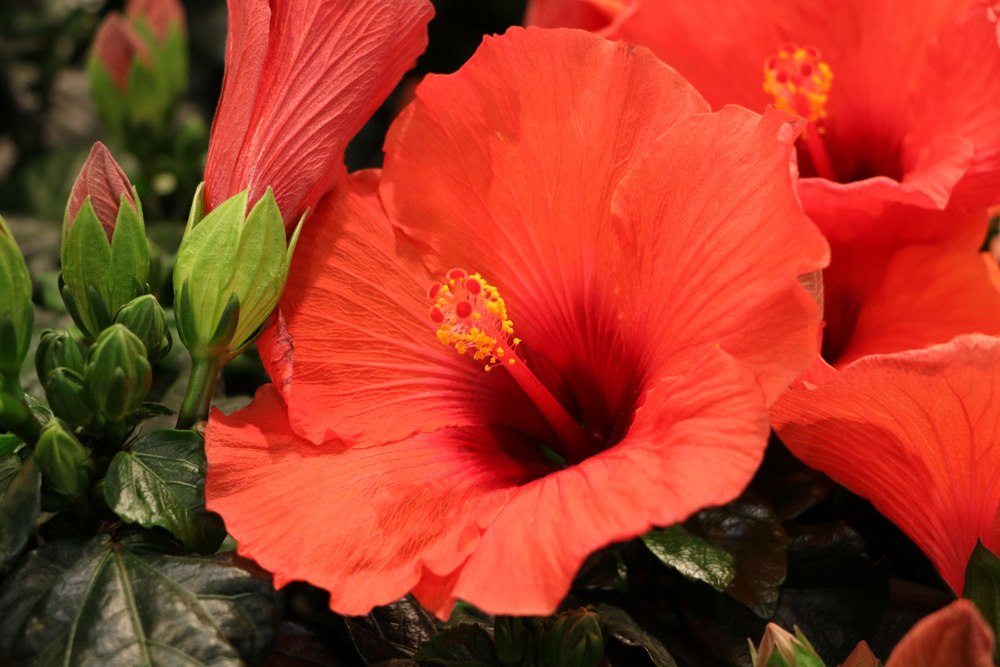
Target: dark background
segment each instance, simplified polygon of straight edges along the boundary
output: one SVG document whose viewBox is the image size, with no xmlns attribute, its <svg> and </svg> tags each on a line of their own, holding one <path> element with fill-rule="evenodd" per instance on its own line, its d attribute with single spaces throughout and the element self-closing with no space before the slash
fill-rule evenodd
<svg viewBox="0 0 1000 667">
<path fill-rule="evenodd" d="M 93 141 L 102 138 L 102 130 L 95 114 L 84 69 L 90 42 L 100 18 L 109 11 L 122 9 L 124 1 L 86 0 L 1 0 L 0 5 L 0 215 L 18 214 L 53 220 L 60 219 L 72 181 Z M 436 16 L 429 27 L 429 47 L 407 79 L 411 83 L 427 72 L 454 72 L 475 50 L 485 34 L 499 33 L 521 20 L 525 0 L 435 0 Z M 223 69 L 226 12 L 224 0 L 187 0 L 191 72 L 185 112 L 198 114 L 210 124 L 220 87 Z M 395 92 L 350 145 L 346 158 L 350 169 L 380 165 L 382 139 L 401 101 Z M 190 199 L 191 193 L 177 193 L 178 200 Z"/>
</svg>

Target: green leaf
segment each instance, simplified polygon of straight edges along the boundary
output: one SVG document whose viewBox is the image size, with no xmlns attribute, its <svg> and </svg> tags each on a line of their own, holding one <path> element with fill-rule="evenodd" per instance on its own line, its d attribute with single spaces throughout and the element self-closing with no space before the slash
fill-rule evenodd
<svg viewBox="0 0 1000 667">
<path fill-rule="evenodd" d="M 597 604 L 595 609 L 599 616 L 609 638 L 615 640 L 624 646 L 642 649 L 655 667 L 678 667 L 676 662 L 661 642 L 656 638 L 644 631 L 629 614 L 620 608 L 604 604 Z M 610 645 L 609 653 L 613 651 Z"/>
<path fill-rule="evenodd" d="M 432 638 L 438 632 L 433 616 L 424 609 L 411 597 L 407 596 L 391 604 L 375 608 L 368 615 L 343 618 L 354 647 L 366 664 L 398 658 L 411 658 L 422 644 Z"/>
<path fill-rule="evenodd" d="M 32 457 L 22 463 L 17 455 L 10 454 L 0 458 L 0 570 L 11 563 L 24 547 L 33 530 L 41 508 L 41 475 Z"/>
<path fill-rule="evenodd" d="M 204 552 L 214 550 L 224 537 L 224 530 L 218 517 L 204 510 L 204 477 L 206 465 L 201 438 L 189 430 L 166 430 L 145 434 L 134 441 L 128 451 L 119 452 L 112 460 L 105 482 L 104 493 L 108 506 L 126 521 L 148 527 L 158 526 L 169 531 L 189 548 Z"/>
<path fill-rule="evenodd" d="M 474 624 L 462 624 L 445 630 L 422 645 L 415 655 L 415 659 L 423 667 L 433 666 L 448 667 L 502 667 L 496 654 L 493 641 L 484 628 Z"/>
<path fill-rule="evenodd" d="M 710 544 L 732 555 L 735 562 L 735 576 L 725 590 L 728 594 L 747 605 L 758 617 L 767 618 L 774 614 L 779 596 L 779 586 L 786 576 L 788 537 L 780 522 L 766 503 L 743 499 L 718 508 L 710 508 L 699 513 L 687 523 L 687 528 Z"/>
<path fill-rule="evenodd" d="M 979 540 L 971 556 L 967 566 L 962 596 L 974 602 L 995 633 L 1000 632 L 1000 558 L 984 546 Z"/>
<path fill-rule="evenodd" d="M 87 543 L 51 542 L 31 553 L 0 589 L 0 608 L 6 612 L 0 619 L 0 663 L 7 659 L 19 665 L 82 664 L 143 665 L 162 664 L 207 665 L 238 665 L 257 660 L 272 641 L 277 614 L 276 595 L 267 583 L 257 580 L 228 559 L 173 556 L 140 541 L 114 542 L 100 536 Z"/>
<path fill-rule="evenodd" d="M 731 554 L 695 535 L 679 524 L 665 529 L 655 529 L 642 536 L 642 540 L 648 549 L 663 563 L 676 570 L 688 579 L 706 583 L 719 591 L 724 591 L 736 578 L 735 560 Z"/>
</svg>

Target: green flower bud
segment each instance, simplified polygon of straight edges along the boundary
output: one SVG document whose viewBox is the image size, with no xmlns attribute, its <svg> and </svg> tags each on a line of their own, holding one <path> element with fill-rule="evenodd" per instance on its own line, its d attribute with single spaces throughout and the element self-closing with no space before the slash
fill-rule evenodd
<svg viewBox="0 0 1000 667">
<path fill-rule="evenodd" d="M 152 373 L 144 345 L 138 337 L 121 324 L 115 324 L 102 332 L 92 348 L 84 376 L 84 385 L 88 398 L 97 413 L 110 422 L 120 422 L 140 406 L 151 385 Z"/>
<path fill-rule="evenodd" d="M 582 609 L 566 612 L 556 618 L 540 640 L 539 652 L 542 664 L 554 667 L 558 666 L 573 667 L 597 667 L 604 655 L 604 640 L 599 617 L 596 613 Z"/>
<path fill-rule="evenodd" d="M 519 617 L 497 616 L 494 620 L 494 638 L 497 656 L 501 664 L 505 667 L 520 667 L 527 664 L 534 664 L 534 636 Z"/>
<path fill-rule="evenodd" d="M 62 271 L 60 276 L 62 296 L 73 319 L 87 337 L 93 339 L 113 321 L 114 314 L 129 301 L 148 292 L 149 259 L 141 206 L 138 197 L 124 173 L 104 146 L 99 141 L 94 146 L 73 187 L 64 218 L 61 255 Z"/>
<path fill-rule="evenodd" d="M 45 330 L 42 334 L 36 351 L 35 360 L 37 374 L 40 381 L 44 384 L 49 375 L 55 368 L 62 367 L 82 375 L 85 365 L 85 358 L 83 348 L 70 332 L 63 330 Z"/>
<path fill-rule="evenodd" d="M 144 295 L 131 301 L 120 309 L 115 317 L 115 322 L 124 325 L 142 341 L 146 349 L 149 362 L 154 363 L 165 356 L 169 351 L 172 345 L 172 340 L 167 323 L 165 312 L 153 295 Z"/>
<path fill-rule="evenodd" d="M 58 419 L 52 419 L 43 428 L 35 448 L 35 458 L 42 473 L 43 489 L 43 502 L 47 509 L 54 510 L 63 508 L 79 498 L 85 493 L 94 472 L 94 464 L 90 456 L 90 450 L 82 445 L 68 425 Z"/>
<path fill-rule="evenodd" d="M 800 629 L 796 627 L 793 635 L 774 623 L 769 623 L 761 640 L 759 647 L 755 649 L 751 643 L 750 648 L 753 667 L 802 667 L 808 665 L 820 665 L 824 664 Z"/>
<path fill-rule="evenodd" d="M 58 367 L 50 370 L 43 384 L 49 406 L 54 414 L 74 425 L 84 427 L 89 425 L 93 418 L 93 409 L 87 397 L 82 373 L 65 367 Z"/>
<path fill-rule="evenodd" d="M 32 284 L 24 259 L 5 221 L 0 216 L 0 376 L 18 377 L 29 347 L 33 325 Z"/>
<path fill-rule="evenodd" d="M 216 356 L 228 359 L 236 356 L 250 345 L 261 331 L 278 302 L 284 287 L 301 223 L 286 245 L 284 222 L 270 188 L 247 214 L 247 191 L 231 197 L 202 218 L 201 213 L 202 192 L 199 188 L 176 260 L 174 271 L 175 308 L 179 337 L 195 357 Z"/>
</svg>

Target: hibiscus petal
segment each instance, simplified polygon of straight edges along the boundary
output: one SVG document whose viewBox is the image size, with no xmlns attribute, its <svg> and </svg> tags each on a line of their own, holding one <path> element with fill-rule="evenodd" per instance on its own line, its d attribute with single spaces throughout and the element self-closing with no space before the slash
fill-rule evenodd
<svg viewBox="0 0 1000 667">
<path fill-rule="evenodd" d="M 837 364 L 842 366 L 866 355 L 897 352 L 946 342 L 961 334 L 974 333 L 1000 335 L 1000 269 L 991 255 L 956 251 L 947 251 L 931 246 L 912 246 L 895 253 L 888 263 L 885 276 L 877 290 L 865 300 L 857 317 L 846 349 L 836 357 Z"/>
<path fill-rule="evenodd" d="M 903 638 L 891 653 L 885 667 L 938 667 L 942 665 L 961 665 L 965 667 L 992 667 L 995 639 L 992 631 L 972 602 L 964 599 L 959 599 L 918 622 Z"/>
<path fill-rule="evenodd" d="M 391 218 L 421 244 L 426 244 L 433 270 L 443 272 L 455 266 L 482 273 L 503 295 L 530 366 L 561 399 L 572 393 L 582 404 L 580 414 L 588 414 L 610 405 L 613 413 L 631 381 L 627 364 L 614 368 L 606 359 L 621 357 L 615 300 L 605 275 L 611 265 L 610 202 L 615 187 L 633 158 L 645 151 L 660 134 L 680 119 L 708 108 L 687 82 L 645 50 L 613 43 L 579 31 L 510 30 L 503 38 L 489 38 L 460 71 L 448 77 L 429 76 L 418 88 L 416 99 L 389 131 L 381 192 Z"/>
<path fill-rule="evenodd" d="M 528 5 L 524 21 L 525 25 L 547 28 L 578 28 L 594 32 L 609 29 L 613 23 L 634 10 L 638 0 L 536 0 Z"/>
<path fill-rule="evenodd" d="M 444 618 L 457 597 L 487 611 L 523 615 L 551 614 L 569 589 L 573 578 L 587 556 L 609 543 L 638 536 L 654 525 L 664 526 L 680 522 L 706 506 L 724 504 L 739 495 L 753 475 L 763 455 L 768 432 L 764 398 L 752 375 L 721 350 L 712 350 L 687 376 L 662 378 L 647 394 L 626 437 L 612 448 L 571 467 L 536 480 L 513 492 L 509 502 L 483 532 L 482 538 L 457 575 L 445 579 L 423 580 L 415 593 L 423 604 Z M 497 563 L 504 563 L 505 576 L 497 577 Z"/>
<path fill-rule="evenodd" d="M 960 337 L 949 343 L 917 351 L 866 357 L 850 365 L 821 386 L 793 385 L 772 408 L 772 422 L 780 438 L 797 457 L 868 500 L 921 547 L 946 581 L 956 591 L 962 590 L 966 565 L 978 539 L 993 548 L 992 524 L 1000 499 L 1000 403 L 994 398 L 1000 390 L 1000 338 L 973 335 Z"/>
<path fill-rule="evenodd" d="M 357 440 L 389 441 L 450 426 L 499 423 L 537 431 L 542 419 L 505 372 L 486 374 L 481 366 L 443 346 L 436 338 L 427 290 L 433 280 L 409 244 L 398 240 L 366 175 L 349 178 L 321 203 L 302 232 L 280 307 L 280 319 L 259 341 L 262 359 L 288 404 L 289 420 L 299 435 L 318 444 L 335 437 L 349 444 Z"/>
<path fill-rule="evenodd" d="M 426 567 L 449 573 L 475 548 L 479 537 L 477 516 L 501 506 L 517 485 L 540 474 L 541 468 L 512 456 L 520 446 L 516 438 L 500 430 L 474 429 L 446 431 L 389 444 L 348 448 L 332 442 L 316 446 L 292 434 L 280 395 L 271 384 L 261 389 L 250 407 L 228 416 L 214 410 L 205 436 L 209 465 L 206 484 L 207 507 L 225 517 L 227 530 L 239 541 L 239 552 L 273 573 L 277 587 L 299 579 L 330 590 L 330 607 L 344 614 L 366 614 L 373 606 L 397 600 L 415 585 Z"/>
<path fill-rule="evenodd" d="M 227 73 L 213 129 L 206 169 L 206 200 L 210 209 L 248 186 L 252 202 L 271 186 L 287 223 L 293 223 L 334 184 L 346 143 L 378 107 L 426 45 L 426 25 L 432 14 L 432 6 L 423 0 L 368 0 L 350 3 L 332 3 L 321 0 L 269 3 L 265 0 L 230 0 L 230 29 L 227 46 Z"/>
<path fill-rule="evenodd" d="M 740 108 L 729 106 L 718 113 L 691 118 L 672 127 L 632 169 L 620 185 L 615 200 L 615 228 L 621 248 L 617 290 L 623 301 L 625 327 L 641 339 L 655 339 L 650 365 L 669 364 L 682 367 L 704 354 L 704 348 L 719 344 L 757 374 L 770 400 L 811 363 L 817 351 L 818 307 L 796 278 L 801 274 L 817 270 L 827 262 L 827 245 L 797 203 L 788 166 L 795 134 L 790 116 L 771 110 L 762 117 Z"/>
</svg>

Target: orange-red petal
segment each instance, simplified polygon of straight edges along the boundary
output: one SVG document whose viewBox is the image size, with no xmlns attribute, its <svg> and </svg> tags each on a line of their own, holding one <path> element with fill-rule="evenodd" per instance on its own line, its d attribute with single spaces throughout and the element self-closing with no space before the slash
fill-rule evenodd
<svg viewBox="0 0 1000 667">
<path fill-rule="evenodd" d="M 616 289 L 623 303 L 623 321 L 649 351 L 649 363 L 683 368 L 702 355 L 704 348 L 719 345 L 755 373 L 771 401 L 811 362 L 817 351 L 819 308 L 798 281 L 798 276 L 824 267 L 829 249 L 814 225 L 806 218 L 796 200 L 789 167 L 796 130 L 792 117 L 771 110 L 762 117 L 737 107 L 727 107 L 719 112 L 687 119 L 668 130 L 626 176 L 615 197 L 615 227 L 620 247 Z"/>
<path fill-rule="evenodd" d="M 971 601 L 960 599 L 919 621 L 903 638 L 891 653 L 885 667 L 940 667 L 944 665 L 960 665 L 964 667 L 992 667 L 995 641 L 994 633 Z"/>
<path fill-rule="evenodd" d="M 209 210 L 239 191 L 249 188 L 252 202 L 271 187 L 287 224 L 294 224 L 305 210 L 313 206 L 336 181 L 346 144 L 379 105 L 426 45 L 426 25 L 433 12 L 426 0 L 367 0 L 351 3 L 331 3 L 318 0 L 272 3 L 263 0 L 229 0 L 230 21 L 223 89 L 213 126 L 205 174 L 205 198 Z"/>
<path fill-rule="evenodd" d="M 978 538 L 994 549 L 993 521 L 1000 503 L 1000 396 L 1000 338 L 972 335 L 923 350 L 865 357 L 828 376 L 824 384 L 801 383 L 789 389 L 771 409 L 773 425 L 783 441 L 796 456 L 854 492 L 870 500 L 879 511 L 901 528 L 928 556 L 946 582 L 956 591 L 962 590 L 966 565 Z"/>
</svg>

